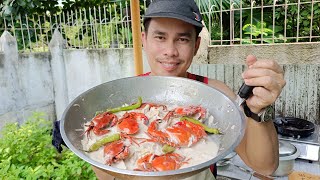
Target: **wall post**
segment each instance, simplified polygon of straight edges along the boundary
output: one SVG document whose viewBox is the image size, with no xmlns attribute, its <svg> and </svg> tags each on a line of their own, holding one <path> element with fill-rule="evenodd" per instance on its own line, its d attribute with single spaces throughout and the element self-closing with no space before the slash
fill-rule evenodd
<svg viewBox="0 0 320 180">
<path fill-rule="evenodd" d="M 52 74 L 54 86 L 54 95 L 56 114 L 58 120 L 61 119 L 63 113 L 69 102 L 68 101 L 68 90 L 66 72 L 65 62 L 64 58 L 63 53 L 65 46 L 65 41 L 62 36 L 58 29 L 55 29 L 54 33 L 51 40 L 49 44 L 49 50 L 51 54 L 51 62 Z"/>
</svg>

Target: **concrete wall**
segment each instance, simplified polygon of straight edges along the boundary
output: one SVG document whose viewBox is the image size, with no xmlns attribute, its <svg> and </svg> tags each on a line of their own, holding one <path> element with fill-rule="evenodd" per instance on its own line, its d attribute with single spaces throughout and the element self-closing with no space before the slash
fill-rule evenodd
<svg viewBox="0 0 320 180">
<path fill-rule="evenodd" d="M 85 91 L 99 84 L 116 79 L 135 75 L 133 55 L 133 49 L 100 49 L 90 50 L 86 49 L 78 50 L 68 50 L 64 49 L 64 42 L 59 31 L 56 30 L 49 46 L 51 55 L 51 59 L 52 75 L 54 87 L 55 97 L 54 97 L 57 119 L 61 118 L 64 110 L 73 99 Z M 149 70 L 145 61 L 144 63 L 146 67 L 145 71 Z M 146 59 L 145 54 L 142 58 Z"/>
<path fill-rule="evenodd" d="M 52 83 L 50 63 L 48 62 L 49 57 L 49 53 L 29 54 L 18 54 L 16 39 L 6 32 L 1 36 L 0 44 L 2 51 L 0 54 L 0 117 L 0 130 L 6 122 L 22 122 L 27 118 L 35 111 L 48 112 L 48 118 L 53 119 L 54 115 L 53 87 Z"/>
<path fill-rule="evenodd" d="M 262 45 L 253 45 L 231 46 L 219 46 L 209 47 L 209 53 L 208 57 L 209 61 L 209 64 L 244 64 L 246 56 L 250 54 L 254 55 L 260 59 L 271 59 L 275 60 L 280 64 L 320 64 L 320 43 L 315 43 L 301 44 L 297 43 L 295 44 L 284 44 Z"/>
<path fill-rule="evenodd" d="M 117 49 L 77 50 L 69 50 L 65 49 L 63 40 L 60 33 L 56 31 L 50 43 L 50 52 L 44 53 L 18 53 L 16 39 L 6 32 L 0 37 L 0 130 L 7 122 L 23 122 L 34 112 L 45 112 L 47 115 L 47 119 L 53 120 L 60 119 L 65 108 L 74 98 L 83 92 L 99 84 L 116 79 L 125 77 L 134 76 L 134 72 L 133 49 Z M 144 60 L 144 71 L 149 71 L 148 64 Z M 146 59 L 145 53 L 142 58 Z"/>
</svg>

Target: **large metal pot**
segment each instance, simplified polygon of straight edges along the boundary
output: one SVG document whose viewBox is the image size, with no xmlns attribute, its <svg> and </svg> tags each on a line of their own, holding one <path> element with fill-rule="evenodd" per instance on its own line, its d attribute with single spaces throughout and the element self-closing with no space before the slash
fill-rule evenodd
<svg viewBox="0 0 320 180">
<path fill-rule="evenodd" d="M 279 141 L 279 165 L 277 169 L 273 174 L 273 176 L 286 176 L 292 172 L 294 167 L 295 159 L 300 156 L 300 151 L 295 146 L 288 142 L 284 141 Z"/>
<path fill-rule="evenodd" d="M 232 152 L 239 143 L 243 136 L 245 127 L 245 119 L 243 114 L 236 103 L 232 101 L 224 94 L 218 90 L 196 81 L 184 78 L 171 77 L 146 76 L 148 77 L 133 77 L 120 79 L 108 82 L 97 86 L 83 93 L 70 103 L 63 115 L 60 126 L 63 139 L 69 148 L 79 157 L 91 164 L 106 171 L 116 177 L 123 179 L 149 179 L 152 177 L 155 179 L 179 179 L 187 177 L 200 172 L 206 169 L 212 164 L 216 162 Z M 90 120 L 94 115 L 96 111 L 103 110 L 107 108 L 122 106 L 125 103 L 129 104 L 135 102 L 138 96 L 142 96 L 143 102 L 150 102 L 166 104 L 191 105 L 200 105 L 207 108 L 208 112 L 214 116 L 215 120 L 215 126 L 221 129 L 224 135 L 209 135 L 209 141 L 219 142 L 219 148 L 217 156 L 213 157 L 205 162 L 194 166 L 173 171 L 155 172 L 146 172 L 127 170 L 115 168 L 95 161 L 88 157 L 86 153 L 82 151 L 81 138 L 82 132 L 76 129 L 83 129 L 83 123 Z M 193 152 L 197 154 L 202 152 Z"/>
</svg>

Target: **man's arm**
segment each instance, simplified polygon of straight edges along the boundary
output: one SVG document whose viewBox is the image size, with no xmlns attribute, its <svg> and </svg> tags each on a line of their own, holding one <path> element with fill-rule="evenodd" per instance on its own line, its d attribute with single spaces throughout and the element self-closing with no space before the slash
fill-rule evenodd
<svg viewBox="0 0 320 180">
<path fill-rule="evenodd" d="M 250 118 L 247 118 L 247 125 L 244 137 L 236 149 L 236 151 L 244 162 L 250 167 L 254 170 L 262 174 L 270 175 L 277 169 L 279 161 L 279 154 L 278 139 L 276 131 L 272 121 L 261 123 L 259 123 L 254 120 Z"/>
<path fill-rule="evenodd" d="M 109 172 L 105 170 L 94 166 L 92 164 L 92 168 L 94 171 L 98 180 L 115 180 L 115 176 L 114 178 L 113 176 L 107 173 Z"/>
<path fill-rule="evenodd" d="M 250 167 L 256 171 L 263 174 L 268 175 L 272 174 L 278 168 L 279 156 L 278 139 L 276 131 L 272 121 L 268 122 L 259 123 L 250 118 L 247 118 L 247 125 L 244 136 L 238 147 L 237 146 L 236 151 L 245 163 Z M 277 63 L 273 61 L 257 61 L 254 56 L 247 56 L 247 65 L 250 67 L 243 73 L 243 77 L 246 84 L 252 86 L 256 86 L 253 90 L 253 95 L 246 102 L 251 111 L 258 114 L 262 109 L 275 102 L 285 84 L 285 80 L 283 78 L 283 71 Z M 235 99 L 236 96 L 233 91 L 223 83 L 215 80 L 209 80 L 209 85 L 219 89 L 228 95 L 231 99 Z"/>
</svg>

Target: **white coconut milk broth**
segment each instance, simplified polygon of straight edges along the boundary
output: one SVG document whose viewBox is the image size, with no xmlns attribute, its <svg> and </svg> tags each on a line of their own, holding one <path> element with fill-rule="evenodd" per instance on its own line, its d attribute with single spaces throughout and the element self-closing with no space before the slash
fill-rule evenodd
<svg viewBox="0 0 320 180">
<path fill-rule="evenodd" d="M 204 162 L 215 157 L 217 155 L 219 147 L 218 144 L 220 142 L 215 142 L 207 137 L 205 137 L 190 147 L 185 147 L 177 148 L 174 152 L 186 157 L 187 163 L 184 163 L 180 168 L 184 168 L 196 165 Z M 122 169 L 133 170 L 137 167 L 136 161 L 140 158 L 147 154 L 152 153 L 159 155 L 163 154 L 162 149 L 162 145 L 158 143 L 152 142 L 145 142 L 137 145 L 133 142 L 129 140 L 124 141 L 129 147 L 129 157 L 124 160 L 114 163 L 110 166 Z M 153 121 L 157 119 L 162 119 L 166 114 L 170 110 L 174 109 L 177 106 L 167 106 L 167 111 L 163 111 L 162 107 L 158 108 L 149 108 L 148 104 L 146 107 L 140 110 L 133 110 L 127 112 L 140 112 L 145 114 L 149 119 L 149 124 Z M 97 136 L 92 132 L 90 132 L 89 136 L 84 135 L 81 142 L 84 150 L 88 150 L 90 146 L 100 139 L 118 132 L 117 127 L 116 126 L 109 128 L 110 132 L 105 135 L 101 136 Z M 97 151 L 86 153 L 90 158 L 98 162 L 105 164 L 106 162 L 106 155 L 104 155 L 104 147 L 100 147 Z M 151 139 L 146 133 L 148 127 L 142 123 L 144 122 L 138 120 L 139 126 L 139 132 L 133 136 L 139 138 L 144 138 Z M 208 124 L 213 123 L 213 116 L 208 114 L 206 119 Z M 115 113 L 119 119 L 122 117 L 125 112 L 119 112 Z M 173 124 L 179 120 L 179 118 L 173 118 L 168 123 Z M 161 123 L 158 129 L 164 129 L 167 123 Z M 86 130 L 88 126 L 84 126 L 84 130 Z M 142 142 L 138 138 L 137 142 Z M 88 125 L 89 121 L 85 124 Z"/>
</svg>

